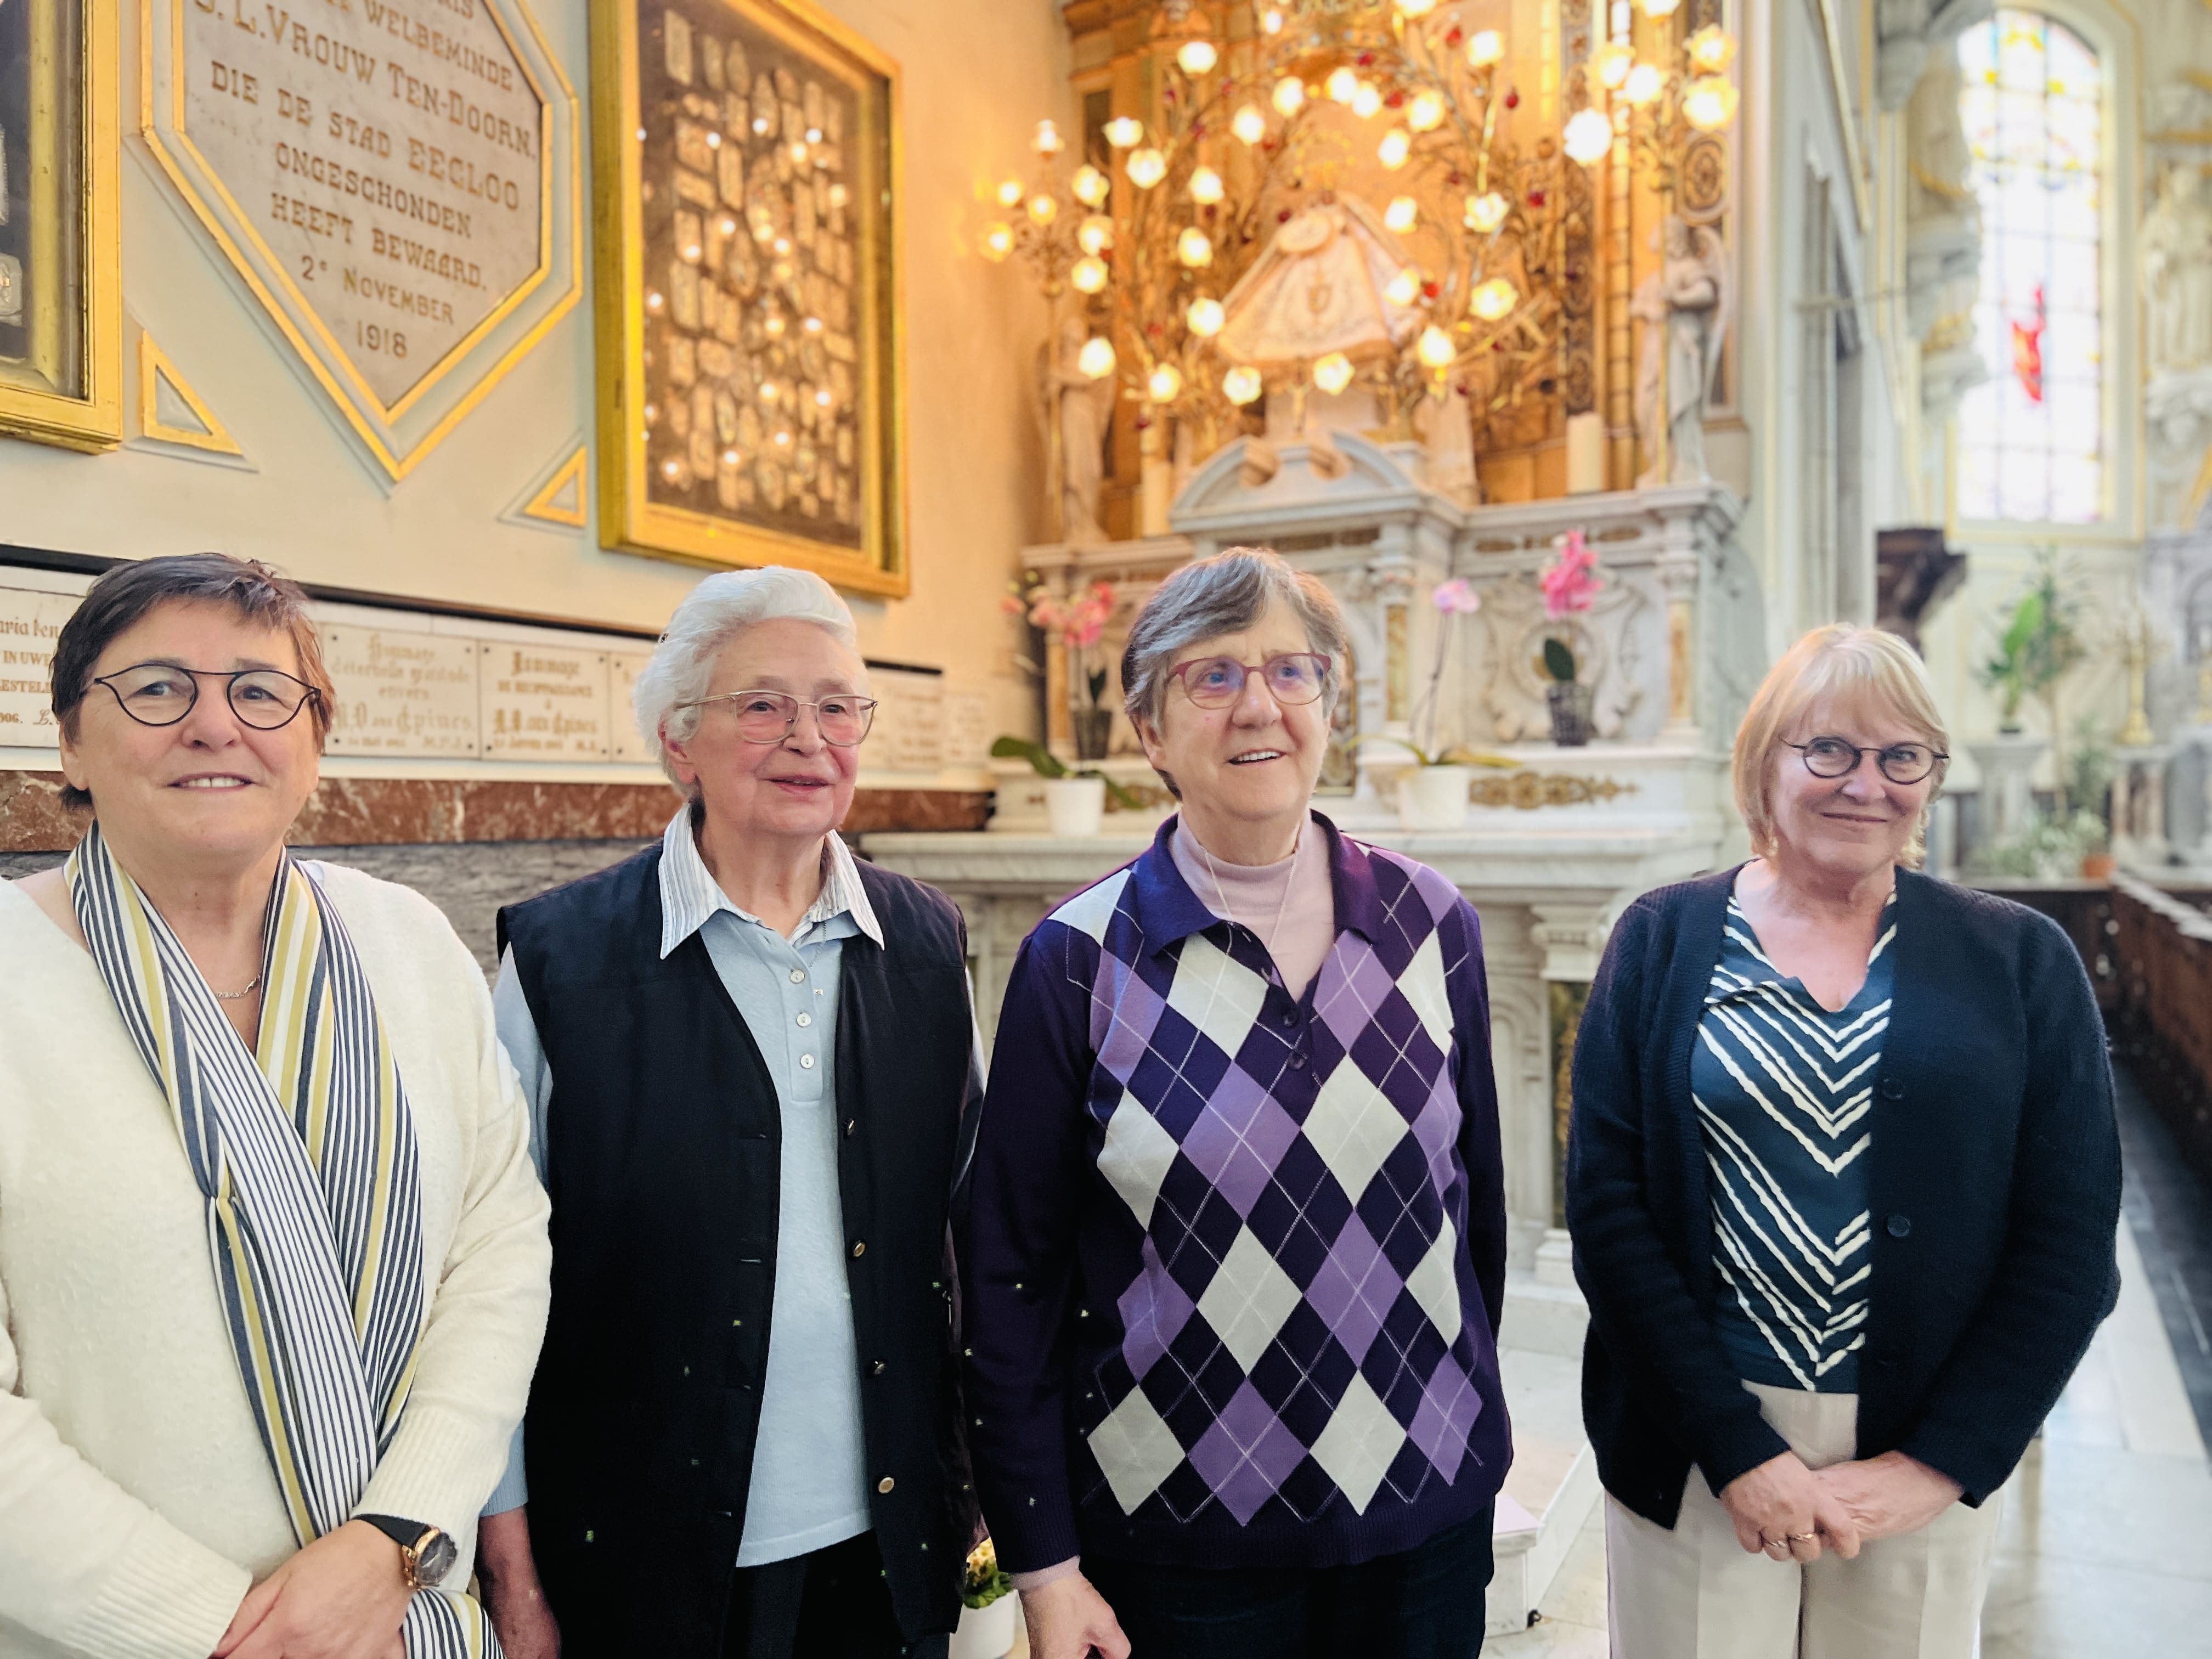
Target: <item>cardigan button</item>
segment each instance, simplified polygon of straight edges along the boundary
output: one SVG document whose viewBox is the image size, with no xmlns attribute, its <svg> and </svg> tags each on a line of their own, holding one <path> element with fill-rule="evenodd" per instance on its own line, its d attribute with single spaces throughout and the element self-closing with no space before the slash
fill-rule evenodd
<svg viewBox="0 0 2212 1659">
<path fill-rule="evenodd" d="M 885 1372 L 887 1364 L 880 1358 L 872 1362 L 871 1370 L 872 1375 L 880 1376 Z"/>
<path fill-rule="evenodd" d="M 1895 1213 L 1888 1217 L 1886 1223 L 1886 1230 L 1892 1238 L 1903 1239 L 1909 1236 L 1913 1229 L 1910 1217 L 1901 1213 Z"/>
<path fill-rule="evenodd" d="M 856 1259 L 863 1256 L 866 1247 L 864 1241 L 856 1241 L 852 1247 L 852 1255 Z"/>
<path fill-rule="evenodd" d="M 1891 1077 L 1881 1083 L 1880 1092 L 1884 1099 L 1893 1101 L 1902 1100 L 1905 1092 L 1904 1085 L 1900 1080 Z"/>
<path fill-rule="evenodd" d="M 880 1480 L 876 1486 L 879 1494 L 889 1494 L 894 1490 L 896 1483 L 894 1478 L 887 1476 Z"/>
</svg>

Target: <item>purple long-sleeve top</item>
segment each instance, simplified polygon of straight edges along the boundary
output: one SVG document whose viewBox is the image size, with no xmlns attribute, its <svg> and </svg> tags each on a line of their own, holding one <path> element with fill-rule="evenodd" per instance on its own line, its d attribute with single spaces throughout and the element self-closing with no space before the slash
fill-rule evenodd
<svg viewBox="0 0 2212 1659">
<path fill-rule="evenodd" d="M 1084 1554 L 1201 1565 L 1330 1565 L 1404 1551 L 1480 1512 L 1503 1482 L 1512 1444 L 1494 1346 L 1505 1267 L 1502 1169 L 1479 919 L 1447 878 L 1412 860 L 1351 840 L 1316 813 L 1329 843 L 1336 938 L 1313 981 L 1293 1000 L 1250 928 L 1219 918 L 1191 890 L 1170 854 L 1172 819 L 1145 855 L 1058 907 L 1026 940 L 1015 963 L 998 1030 L 961 1243 L 970 1443 L 981 1498 L 1006 1568 L 1025 1572 Z"/>
</svg>

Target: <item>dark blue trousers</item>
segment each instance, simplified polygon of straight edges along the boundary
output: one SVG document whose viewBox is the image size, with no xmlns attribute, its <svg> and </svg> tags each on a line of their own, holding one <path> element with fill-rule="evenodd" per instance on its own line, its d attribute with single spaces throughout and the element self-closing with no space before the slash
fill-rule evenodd
<svg viewBox="0 0 2212 1659">
<path fill-rule="evenodd" d="M 1485 1593 L 1493 1571 L 1492 1506 L 1477 1516 L 1410 1550 L 1355 1565 L 1319 1569 L 1165 1567 L 1085 1556 L 1082 1570 L 1113 1609 L 1132 1644 L 1132 1659 L 1476 1659 L 1484 1644 Z"/>
</svg>

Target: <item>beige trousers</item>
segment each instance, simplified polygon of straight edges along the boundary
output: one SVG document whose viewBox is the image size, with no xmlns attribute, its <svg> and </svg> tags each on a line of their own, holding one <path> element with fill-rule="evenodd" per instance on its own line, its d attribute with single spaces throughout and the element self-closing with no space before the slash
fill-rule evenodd
<svg viewBox="0 0 2212 1659">
<path fill-rule="evenodd" d="M 1693 1466 L 1674 1528 L 1666 1529 L 1605 1498 L 1612 1659 L 1972 1659 L 1978 1652 L 1978 1627 L 2000 1516 L 2002 1492 L 1977 1509 L 1956 1504 L 1918 1533 L 1875 1540 L 1849 1561 L 1831 1553 L 1802 1565 L 1742 1551 L 1729 1517 Z M 1817 1469 L 1854 1456 L 1856 1395 L 1787 1390 L 1747 1383 L 1765 1418 L 1808 1467 Z"/>
</svg>

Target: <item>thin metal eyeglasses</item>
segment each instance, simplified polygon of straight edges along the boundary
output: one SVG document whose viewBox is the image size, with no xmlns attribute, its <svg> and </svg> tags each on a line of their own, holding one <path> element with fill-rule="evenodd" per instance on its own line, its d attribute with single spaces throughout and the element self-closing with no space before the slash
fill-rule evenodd
<svg viewBox="0 0 2212 1659">
<path fill-rule="evenodd" d="M 1277 654 L 1254 669 L 1228 656 L 1193 659 L 1176 665 L 1169 679 L 1180 683 L 1189 701 L 1198 707 L 1212 708 L 1231 706 L 1242 696 L 1250 673 L 1264 674 L 1264 684 L 1279 706 L 1304 706 L 1320 698 L 1333 661 L 1328 654 L 1308 653 Z"/>
<path fill-rule="evenodd" d="M 1802 744 L 1784 741 L 1786 745 L 1799 750 L 1808 771 L 1816 777 L 1831 780 L 1844 778 L 1857 769 L 1862 755 L 1874 754 L 1879 771 L 1891 782 L 1904 785 L 1916 784 L 1929 776 L 1938 762 L 1949 759 L 1948 754 L 1923 744 L 1904 744 L 1881 747 L 1853 745 L 1838 736 L 1818 736 Z"/>
<path fill-rule="evenodd" d="M 289 725 L 309 702 L 320 702 L 321 692 L 291 675 L 269 668 L 246 671 L 200 671 L 163 663 L 141 663 L 91 681 L 109 690 L 126 715 L 146 726 L 164 727 L 178 724 L 190 714 L 198 700 L 201 679 L 226 680 L 225 696 L 230 709 L 243 724 L 259 730 L 276 730 Z"/>
<path fill-rule="evenodd" d="M 794 728 L 800 708 L 813 709 L 817 727 L 825 743 L 843 748 L 857 745 L 867 736 L 879 701 L 860 696 L 838 696 L 810 702 L 763 688 L 718 695 L 678 706 L 703 708 L 714 703 L 732 703 L 739 736 L 745 742 L 758 744 L 781 743 Z"/>
</svg>

